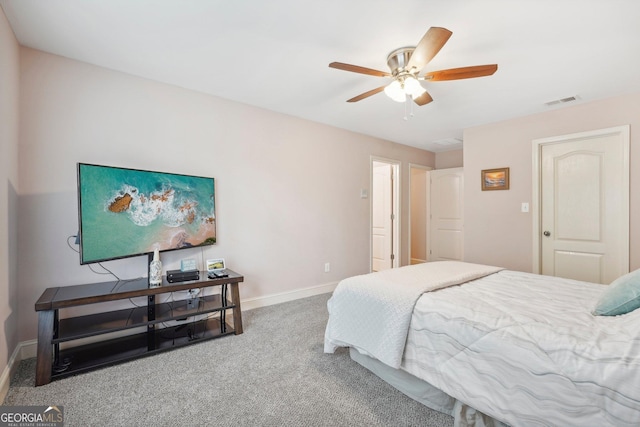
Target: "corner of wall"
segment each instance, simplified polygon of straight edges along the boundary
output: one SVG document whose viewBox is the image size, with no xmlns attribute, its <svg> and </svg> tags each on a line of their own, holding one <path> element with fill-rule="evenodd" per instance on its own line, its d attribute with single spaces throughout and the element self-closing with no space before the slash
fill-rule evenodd
<svg viewBox="0 0 640 427">
<path fill-rule="evenodd" d="M 0 322 L 4 327 L 0 329 L 0 396 L 2 401 L 7 388 L 12 366 L 12 359 L 19 347 L 18 340 L 18 312 L 17 255 L 17 231 L 18 212 L 17 208 L 18 156 L 19 147 L 18 132 L 20 65 L 20 48 L 3 10 L 0 8 L 0 86 L 0 207 L 0 241 L 2 257 L 0 259 L 0 293 L 3 297 L 0 301 Z"/>
<path fill-rule="evenodd" d="M 463 167 L 463 148 L 458 150 L 454 150 L 441 152 L 436 153 L 435 158 L 435 169 L 443 169 L 459 167 Z"/>
</svg>

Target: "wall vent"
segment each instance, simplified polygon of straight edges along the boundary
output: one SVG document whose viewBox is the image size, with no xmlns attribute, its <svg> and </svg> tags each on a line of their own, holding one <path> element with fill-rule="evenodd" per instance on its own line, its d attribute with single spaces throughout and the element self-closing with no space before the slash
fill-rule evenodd
<svg viewBox="0 0 640 427">
<path fill-rule="evenodd" d="M 577 100 L 580 99 L 579 96 L 575 95 L 576 96 L 572 96 L 552 101 L 545 103 L 545 105 L 549 107 L 561 104 L 566 103 L 572 102 Z"/>
</svg>

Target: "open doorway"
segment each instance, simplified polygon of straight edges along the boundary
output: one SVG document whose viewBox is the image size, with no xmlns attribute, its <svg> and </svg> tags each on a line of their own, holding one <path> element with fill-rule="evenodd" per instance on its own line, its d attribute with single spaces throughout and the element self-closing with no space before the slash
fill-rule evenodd
<svg viewBox="0 0 640 427">
<path fill-rule="evenodd" d="M 428 258 L 428 202 L 429 180 L 428 171 L 433 168 L 414 164 L 410 164 L 410 177 L 409 190 L 410 194 L 409 227 L 409 260 L 410 264 L 417 264 L 427 262 Z"/>
<path fill-rule="evenodd" d="M 378 271 L 398 267 L 400 258 L 399 248 L 400 232 L 400 196 L 400 163 L 397 161 L 372 157 L 371 164 L 371 271 Z"/>
</svg>

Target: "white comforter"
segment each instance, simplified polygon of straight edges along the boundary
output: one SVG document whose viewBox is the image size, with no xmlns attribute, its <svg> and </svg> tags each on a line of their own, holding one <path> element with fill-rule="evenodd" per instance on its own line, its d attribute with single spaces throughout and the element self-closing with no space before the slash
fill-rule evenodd
<svg viewBox="0 0 640 427">
<path fill-rule="evenodd" d="M 412 313 L 414 305 L 421 294 L 482 277 L 500 270 L 496 267 L 453 261 L 446 261 L 421 264 L 348 278 L 340 282 L 328 304 L 329 318 L 325 335 L 325 352 L 334 352 L 337 347 L 354 347 L 362 353 L 373 357 L 394 368 L 400 367 Z"/>
<path fill-rule="evenodd" d="M 423 379 L 454 397 L 482 412 L 513 426 L 640 426 L 640 309 L 625 315 L 613 317 L 594 316 L 589 312 L 606 286 L 512 271 L 502 271 L 490 276 L 459 286 L 424 294 L 415 305 L 401 369 Z"/>
</svg>

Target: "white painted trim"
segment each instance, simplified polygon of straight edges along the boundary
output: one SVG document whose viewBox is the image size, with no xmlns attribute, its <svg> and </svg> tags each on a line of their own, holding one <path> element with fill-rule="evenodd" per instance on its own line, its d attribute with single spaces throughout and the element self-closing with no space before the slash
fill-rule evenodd
<svg viewBox="0 0 640 427">
<path fill-rule="evenodd" d="M 24 341 L 20 343 L 21 347 L 21 353 L 20 351 L 21 360 L 25 360 L 31 358 L 35 358 L 37 355 L 37 339 L 32 339 L 34 340 Z"/>
<path fill-rule="evenodd" d="M 540 233 L 540 208 L 541 210 L 540 193 L 541 180 L 540 161 L 543 141 L 535 138 L 532 142 L 532 196 L 530 210 L 532 214 L 532 272 L 540 275 L 540 241 L 539 237 Z"/>
<path fill-rule="evenodd" d="M 418 263 L 427 262 L 424 260 L 416 259 L 412 257 L 411 244 L 411 238 L 413 233 L 411 228 L 412 222 L 411 211 L 412 213 L 412 196 L 413 190 L 412 173 L 412 169 L 420 169 L 427 172 L 427 183 L 426 182 L 427 193 L 425 196 L 425 202 L 427 206 L 426 210 L 425 225 L 426 230 L 425 235 L 427 256 L 428 258 L 429 244 L 429 186 L 430 176 L 428 172 L 434 169 L 432 167 L 411 163 L 409 163 L 409 196 L 408 219 L 408 236 L 407 249 L 409 256 L 411 265 Z"/>
<path fill-rule="evenodd" d="M 624 222 L 626 226 L 626 233 L 624 233 L 622 245 L 623 263 L 626 259 L 626 270 L 628 273 L 629 267 L 629 201 L 630 195 L 629 172 L 630 156 L 629 152 L 630 138 L 630 125 L 623 125 L 614 127 L 545 138 L 535 139 L 532 142 L 532 202 L 531 206 L 532 218 L 532 240 L 533 244 L 532 269 L 532 273 L 541 274 L 540 255 L 541 247 L 540 240 L 541 196 L 540 192 L 541 180 L 541 168 L 540 159 L 542 152 L 542 147 L 546 145 L 560 143 L 575 139 L 580 139 L 597 137 L 614 134 L 618 134 L 621 136 L 623 145 L 623 192 L 628 196 L 622 203 L 622 210 L 627 219 Z"/>
<path fill-rule="evenodd" d="M 12 377 L 17 369 L 19 364 L 22 359 L 22 350 L 23 343 L 19 343 L 12 354 L 8 361 L 7 365 L 0 376 L 0 405 L 4 400 L 9 390 L 10 382 Z"/>
<path fill-rule="evenodd" d="M 391 268 L 400 267 L 402 258 L 401 256 L 402 248 L 401 244 L 402 228 L 402 199 L 401 195 L 402 189 L 402 162 L 399 160 L 370 155 L 369 194 L 369 207 L 370 219 L 368 231 L 369 235 L 370 247 L 369 262 L 370 266 L 369 271 L 372 272 L 372 249 L 373 243 L 372 239 L 373 205 L 373 162 L 386 163 L 392 165 L 395 169 L 396 174 L 394 182 L 394 204 L 397 208 L 397 219 L 394 223 L 394 228 L 393 232 L 396 237 L 394 241 L 394 246 L 395 258 Z"/>
<path fill-rule="evenodd" d="M 241 305 L 242 311 L 278 304 L 308 297 L 333 292 L 339 282 L 331 282 L 326 284 L 280 293 L 242 300 L 241 301 Z"/>
</svg>

